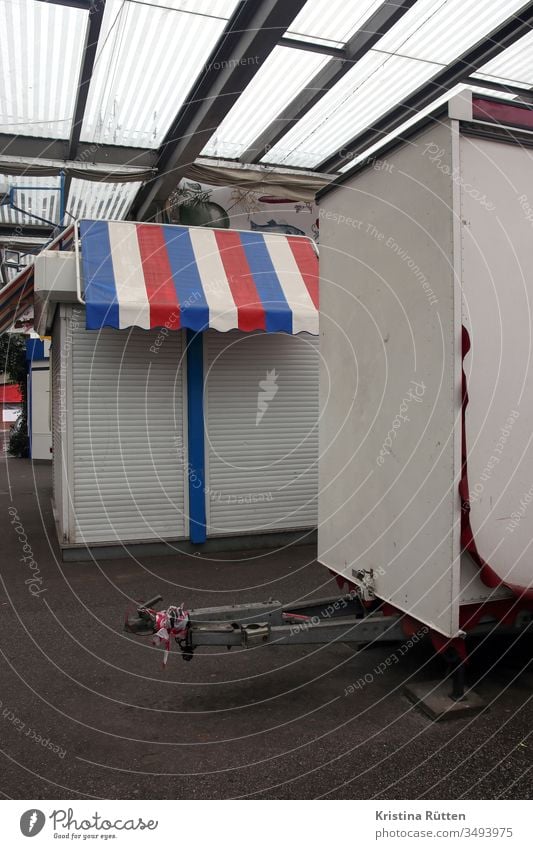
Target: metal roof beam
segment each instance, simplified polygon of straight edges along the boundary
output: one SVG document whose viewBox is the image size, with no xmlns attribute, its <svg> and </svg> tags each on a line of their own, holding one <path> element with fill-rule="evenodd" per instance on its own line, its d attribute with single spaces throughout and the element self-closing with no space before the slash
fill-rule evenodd
<svg viewBox="0 0 533 849">
<path fill-rule="evenodd" d="M 43 235 L 39 236 L 15 236 L 11 233 L 7 234 L 0 232 L 0 248 L 17 251 L 30 253 L 41 250 L 45 245 L 48 240 L 47 236 Z"/>
<path fill-rule="evenodd" d="M 375 45 L 414 4 L 415 0 L 387 0 L 379 8 L 352 37 L 347 43 L 343 51 L 343 55 L 334 59 L 321 69 L 306 86 L 253 142 L 240 158 L 242 162 L 257 163 L 323 96 L 330 89 Z M 281 39 L 280 44 L 298 49 L 298 41 L 290 39 Z"/>
<path fill-rule="evenodd" d="M 90 85 L 96 57 L 96 52 L 105 10 L 106 0 L 92 0 L 88 12 L 89 17 L 82 57 L 80 72 L 77 89 L 73 119 L 66 158 L 72 160 L 76 158 Z"/>
<path fill-rule="evenodd" d="M 343 155 L 338 152 L 326 158 L 317 166 L 318 170 L 331 172 L 337 170 L 351 160 L 363 154 L 367 149 L 398 128 L 406 121 L 464 80 L 522 37 L 530 32 L 533 26 L 533 2 L 530 2 L 519 14 L 514 15 L 443 70 L 397 106 L 390 110 L 373 125 L 342 145 Z"/>
<path fill-rule="evenodd" d="M 26 238 L 48 239 L 53 231 L 53 227 L 41 226 L 33 224 L 29 224 L 8 222 L 0 222 L 0 235 L 3 247 L 8 247 L 22 238 Z"/>
<path fill-rule="evenodd" d="M 161 147 L 157 167 L 159 176 L 140 190 L 132 206 L 130 216 L 142 221 L 152 216 L 164 203 L 181 178 L 186 167 L 196 159 L 213 133 L 239 97 L 305 4 L 305 0 L 244 0 L 237 8 L 171 127 Z"/>
<path fill-rule="evenodd" d="M 345 47 L 337 47 L 305 40 L 293 38 L 289 36 L 284 36 L 278 40 L 278 45 L 326 55 L 342 60 L 347 58 Z"/>
<path fill-rule="evenodd" d="M 148 149 L 86 142 L 78 142 L 76 161 L 81 163 L 107 165 L 112 170 L 113 166 L 128 166 L 142 168 L 149 168 L 154 166 L 157 158 L 157 151 Z M 20 158 L 27 159 L 29 163 L 38 164 L 40 159 L 61 161 L 67 164 L 69 140 L 52 139 L 0 133 L 0 155 L 13 156 Z"/>
<path fill-rule="evenodd" d="M 89 10 L 94 0 L 39 0 L 39 2 L 47 3 L 51 5 L 58 5 L 80 9 L 85 10 Z"/>
<path fill-rule="evenodd" d="M 106 0 L 92 0 L 88 13 L 89 18 L 86 32 L 76 96 L 74 111 L 67 152 L 67 160 L 75 160 L 78 155 L 78 149 L 89 89 L 95 62 L 98 43 L 105 10 Z M 71 182 L 71 177 L 67 176 L 64 182 L 64 192 L 63 203 L 66 208 Z"/>
<path fill-rule="evenodd" d="M 513 95 L 522 98 L 529 103 L 533 98 L 533 90 L 524 88 L 511 84 L 505 84 L 485 78 L 481 78 L 470 76 L 465 78 L 464 83 L 470 86 Z"/>
</svg>

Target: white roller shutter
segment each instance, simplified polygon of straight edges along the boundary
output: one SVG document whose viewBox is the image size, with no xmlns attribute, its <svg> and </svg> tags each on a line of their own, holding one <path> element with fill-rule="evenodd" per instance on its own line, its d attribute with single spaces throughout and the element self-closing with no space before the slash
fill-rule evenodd
<svg viewBox="0 0 533 849">
<path fill-rule="evenodd" d="M 104 329 L 98 332 L 84 330 L 84 322 L 80 322 L 80 328 L 73 334 L 72 357 L 73 389 L 73 495 L 75 519 L 75 542 L 107 542 L 182 538 L 186 536 L 186 470 L 187 456 L 183 414 L 185 385 L 185 369 L 183 337 L 182 332 L 168 332 L 161 345 L 154 346 L 158 331 Z M 149 351 L 152 345 L 158 353 Z"/>
<path fill-rule="evenodd" d="M 205 363 L 206 474 L 208 535 L 213 536 L 316 526 L 317 521 L 318 403 L 318 338 L 305 334 L 298 335 L 209 331 L 205 335 L 204 357 Z"/>
</svg>

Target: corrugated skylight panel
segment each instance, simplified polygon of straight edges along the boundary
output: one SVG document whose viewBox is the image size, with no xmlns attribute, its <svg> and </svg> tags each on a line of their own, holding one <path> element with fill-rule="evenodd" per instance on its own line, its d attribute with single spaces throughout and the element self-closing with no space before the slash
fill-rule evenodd
<svg viewBox="0 0 533 849">
<path fill-rule="evenodd" d="M 263 157 L 262 161 L 297 167 L 314 168 L 329 154 L 333 153 L 436 72 L 440 67 L 398 57 L 386 57 L 371 50 L 289 132 Z"/>
<path fill-rule="evenodd" d="M 329 57 L 311 52 L 277 46 L 271 53 L 203 150 L 202 155 L 237 159 L 283 110 L 325 64 L 330 61 Z"/>
<path fill-rule="evenodd" d="M 88 14 L 86 11 L 36 0 L 1 0 L 0 5 L 0 31 L 2 42 L 0 50 L 0 132 L 4 133 L 67 139 L 70 133 Z"/>
<path fill-rule="evenodd" d="M 227 20 L 233 13 L 237 5 L 236 0 L 137 0 L 139 3 L 171 8 L 196 14 L 223 18 Z M 127 0 L 134 3 L 136 0 Z"/>
<path fill-rule="evenodd" d="M 263 157 L 262 162 L 314 168 L 393 107 L 438 73 L 442 66 L 456 59 L 524 6 L 523 0 L 487 0 L 480 15 L 479 0 L 419 0 L 353 69 Z"/>
<path fill-rule="evenodd" d="M 154 148 L 160 145 L 172 121 L 185 100 L 198 74 L 204 69 L 211 53 L 227 23 L 225 17 L 208 14 L 192 14 L 182 11 L 120 0 L 108 0 L 96 60 L 81 137 L 83 141 Z M 198 9 L 214 9 L 228 13 L 237 3 L 205 3 L 198 4 Z"/>
<path fill-rule="evenodd" d="M 525 6 L 524 0 L 483 0 L 482 4 L 477 0 L 418 0 L 415 4 L 380 41 L 377 48 L 419 59 L 446 65 L 476 44 L 498 26 Z"/>
<path fill-rule="evenodd" d="M 478 73 L 472 75 L 480 78 L 488 77 L 494 81 L 527 87 L 533 85 L 533 32 L 530 32 L 494 59 L 482 67 Z"/>
<path fill-rule="evenodd" d="M 358 2 L 346 2 L 346 0 L 308 0 L 287 31 L 286 35 L 290 37 L 296 35 L 323 42 L 336 43 L 339 47 L 346 42 L 382 4 L 383 0 L 358 0 Z"/>
<path fill-rule="evenodd" d="M 82 218 L 119 220 L 125 218 L 134 199 L 142 184 L 137 182 L 119 184 L 73 179 L 69 195 L 68 208 L 69 213 L 77 219 Z"/>
<path fill-rule="evenodd" d="M 406 121 L 395 131 L 385 136 L 378 142 L 369 147 L 365 152 L 349 160 L 346 165 L 339 169 L 340 173 L 345 173 L 370 157 L 380 158 L 380 150 L 395 139 L 401 136 L 420 121 L 420 119 L 426 116 L 453 97 L 466 89 L 472 90 L 474 94 L 493 96 L 510 100 L 514 100 L 515 96 L 511 94 L 496 93 L 491 90 L 459 84 L 438 98 L 428 106 L 418 112 Z"/>
<path fill-rule="evenodd" d="M 18 225 L 38 226 L 44 223 L 29 214 L 34 213 L 38 216 L 54 223 L 59 223 L 60 197 L 59 191 L 53 190 L 59 188 L 60 182 L 59 177 L 39 177 L 0 175 L 0 182 L 16 189 L 12 200 L 16 206 L 26 211 L 27 215 L 17 212 L 6 205 L 0 205 L 0 223 L 12 223 Z"/>
<path fill-rule="evenodd" d="M 516 94 L 488 88 L 484 88 L 481 81 L 480 86 L 468 86 L 474 95 L 487 97 L 508 100 L 516 100 L 517 96 Z"/>
</svg>

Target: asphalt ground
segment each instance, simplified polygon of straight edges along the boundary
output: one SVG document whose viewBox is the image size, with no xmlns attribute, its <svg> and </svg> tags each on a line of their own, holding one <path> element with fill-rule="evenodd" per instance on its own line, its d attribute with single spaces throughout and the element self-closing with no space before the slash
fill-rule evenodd
<svg viewBox="0 0 533 849">
<path fill-rule="evenodd" d="M 530 798 L 533 789 L 532 748 L 533 641 L 494 637 L 475 647 L 468 669 L 468 681 L 484 699 L 488 707 L 479 715 L 436 724 L 410 703 L 403 691 L 406 680 L 440 678 L 446 669 L 427 645 L 417 644 L 378 675 L 375 669 L 399 649 L 395 644 L 359 651 L 347 644 L 312 647 L 263 646 L 247 650 L 199 649 L 190 664 L 173 650 L 166 671 L 161 670 L 162 653 L 147 639 L 123 632 L 124 612 L 130 603 L 161 592 L 165 604 L 185 602 L 195 608 L 275 598 L 287 603 L 339 592 L 325 569 L 316 562 L 312 546 L 205 556 L 180 554 L 166 557 L 61 563 L 51 511 L 51 467 L 14 459 L 2 463 L 0 486 L 1 543 L 0 634 L 0 737 L 3 756 L 0 790 L 5 797 L 19 799 L 136 798 L 425 799 Z M 21 524 L 40 578 L 33 596 L 26 581 L 32 577 L 13 519 Z M 350 685 L 363 679 L 366 683 L 350 693 Z"/>
</svg>

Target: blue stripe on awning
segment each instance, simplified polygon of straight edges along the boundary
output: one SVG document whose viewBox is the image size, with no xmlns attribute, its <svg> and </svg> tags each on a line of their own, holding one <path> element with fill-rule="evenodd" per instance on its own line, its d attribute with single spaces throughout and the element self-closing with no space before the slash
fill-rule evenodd
<svg viewBox="0 0 533 849">
<path fill-rule="evenodd" d="M 104 221 L 84 221 L 80 221 L 80 238 L 88 249 L 82 252 L 82 265 L 85 284 L 86 316 L 86 329 L 99 329 L 104 326 L 119 327 L 119 309 L 110 246 L 108 224 Z"/>
<path fill-rule="evenodd" d="M 181 314 L 181 325 L 195 331 L 207 330 L 209 326 L 209 308 L 204 294 L 202 282 L 198 271 L 197 262 L 193 249 L 188 228 L 172 226 L 163 226 L 169 264 L 171 268 Z"/>
<path fill-rule="evenodd" d="M 255 284 L 265 310 L 266 331 L 292 333 L 292 311 L 287 301 L 266 246 L 263 234 L 251 231 L 240 233 L 240 237 Z"/>
</svg>

